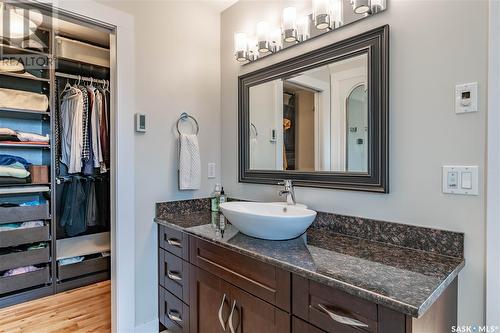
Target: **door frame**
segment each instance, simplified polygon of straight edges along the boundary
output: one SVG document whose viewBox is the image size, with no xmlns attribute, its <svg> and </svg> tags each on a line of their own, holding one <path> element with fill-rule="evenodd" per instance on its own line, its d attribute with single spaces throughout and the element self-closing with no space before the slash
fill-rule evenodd
<svg viewBox="0 0 500 333">
<path fill-rule="evenodd" d="M 89 22 L 101 23 L 116 27 L 110 37 L 111 71 L 110 79 L 111 87 L 115 93 L 111 101 L 112 114 L 111 139 L 114 144 L 111 153 L 111 299 L 112 332 L 129 333 L 135 332 L 135 219 L 135 174 L 134 170 L 135 144 L 133 128 L 135 99 L 134 91 L 135 71 L 135 24 L 133 16 L 123 12 L 90 0 L 83 1 L 67 0 L 28 0 L 32 5 L 51 10 L 52 6 L 62 13 Z"/>
<path fill-rule="evenodd" d="M 489 0 L 489 50 L 488 73 L 488 107 L 487 136 L 487 175 L 486 179 L 487 195 L 487 230 L 486 235 L 487 239 L 486 254 L 487 258 L 486 295 L 486 321 L 487 325 L 500 326 L 500 301 L 498 296 L 500 293 L 500 133 L 499 129 L 500 125 L 500 76 L 500 1 L 496 0 Z"/>
</svg>

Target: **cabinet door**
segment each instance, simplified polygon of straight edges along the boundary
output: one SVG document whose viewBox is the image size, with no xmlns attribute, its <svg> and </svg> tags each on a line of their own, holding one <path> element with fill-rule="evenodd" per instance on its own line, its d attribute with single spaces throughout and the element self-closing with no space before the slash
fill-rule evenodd
<svg viewBox="0 0 500 333">
<path fill-rule="evenodd" d="M 224 284 L 223 280 L 210 273 L 191 265 L 190 270 L 190 328 L 192 333 L 221 333 L 228 332 L 227 325 L 227 321 L 229 316 L 230 304 L 229 295 L 223 290 Z"/>
<path fill-rule="evenodd" d="M 230 294 L 231 310 L 228 322 L 229 332 L 234 333 L 251 333 L 255 332 L 264 333 L 290 333 L 290 315 L 276 307 L 246 292 L 241 289 L 224 282 L 224 289 Z"/>
</svg>

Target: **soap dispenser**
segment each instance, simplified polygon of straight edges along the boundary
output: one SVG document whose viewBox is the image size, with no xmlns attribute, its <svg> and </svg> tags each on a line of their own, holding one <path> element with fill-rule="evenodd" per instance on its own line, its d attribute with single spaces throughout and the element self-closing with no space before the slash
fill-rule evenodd
<svg viewBox="0 0 500 333">
<path fill-rule="evenodd" d="M 216 183 L 214 191 L 212 193 L 210 198 L 211 202 L 211 211 L 214 212 L 218 212 L 219 210 L 219 200 L 221 193 L 221 185 Z"/>
</svg>

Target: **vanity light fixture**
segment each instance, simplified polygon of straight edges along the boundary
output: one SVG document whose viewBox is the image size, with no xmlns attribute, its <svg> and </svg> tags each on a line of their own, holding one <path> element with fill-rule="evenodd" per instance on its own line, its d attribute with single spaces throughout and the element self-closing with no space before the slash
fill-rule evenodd
<svg viewBox="0 0 500 333">
<path fill-rule="evenodd" d="M 267 22 L 263 21 L 262 21 L 257 24 L 257 42 L 258 52 L 263 54 L 267 53 L 271 51 L 271 47 L 269 37 L 269 27 Z"/>
<path fill-rule="evenodd" d="M 313 16 L 316 28 L 320 30 L 330 29 L 331 22 L 331 16 L 330 18 L 331 10 L 331 6 L 330 0 L 313 0 L 312 3 L 313 12 Z"/>
<path fill-rule="evenodd" d="M 236 60 L 239 62 L 244 62 L 248 60 L 248 53 L 247 38 L 246 34 L 241 32 L 238 32 L 234 34 L 234 44 Z"/>
<path fill-rule="evenodd" d="M 353 9 L 354 13 L 359 14 L 363 14 L 370 13 L 371 11 L 370 0 L 353 0 L 352 3 L 353 5 Z"/>
<path fill-rule="evenodd" d="M 344 3 L 351 3 L 354 14 L 358 14 L 361 16 L 353 15 L 347 15 L 347 24 L 360 18 L 369 16 L 385 10 L 387 0 L 312 0 L 312 14 L 298 17 L 297 12 L 297 8 L 292 6 L 284 8 L 282 12 L 281 23 L 281 28 L 277 28 L 270 25 L 265 21 L 258 22 L 256 29 L 256 34 L 248 36 L 244 33 L 240 32 L 235 33 L 235 57 L 238 62 L 250 62 L 274 53 L 278 52 L 284 48 L 303 42 L 311 38 L 311 36 L 317 36 L 340 27 L 344 25 Z"/>
<path fill-rule="evenodd" d="M 283 10 L 282 24 L 283 32 L 283 40 L 289 43 L 298 42 L 297 33 L 296 19 L 297 13 L 295 7 L 288 7 Z"/>
</svg>

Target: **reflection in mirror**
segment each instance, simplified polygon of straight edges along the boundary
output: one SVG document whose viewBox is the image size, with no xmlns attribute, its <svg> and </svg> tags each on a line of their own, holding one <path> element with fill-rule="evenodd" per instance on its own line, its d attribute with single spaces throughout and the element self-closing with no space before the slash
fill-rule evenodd
<svg viewBox="0 0 500 333">
<path fill-rule="evenodd" d="M 367 53 L 362 53 L 287 77 L 255 85 L 249 88 L 250 144 L 250 169 L 263 170 L 354 172 L 368 173 L 368 141 L 369 135 L 368 116 L 368 58 Z"/>
</svg>

